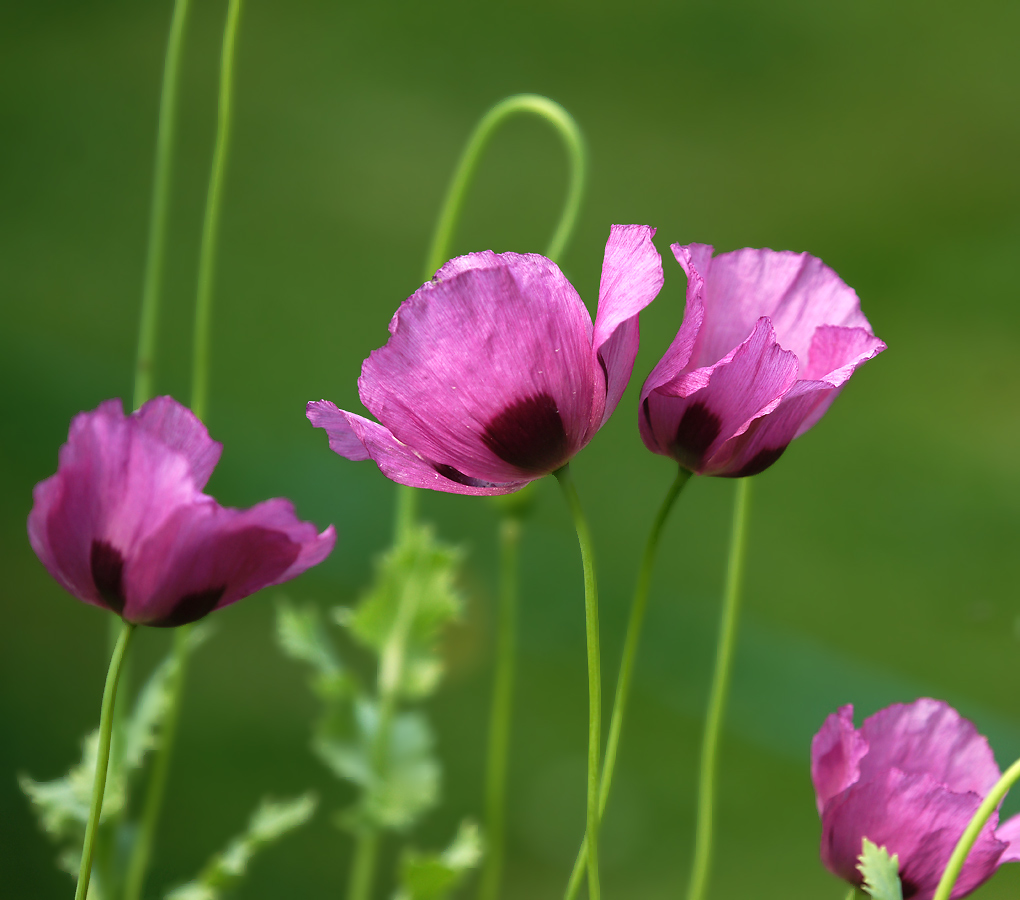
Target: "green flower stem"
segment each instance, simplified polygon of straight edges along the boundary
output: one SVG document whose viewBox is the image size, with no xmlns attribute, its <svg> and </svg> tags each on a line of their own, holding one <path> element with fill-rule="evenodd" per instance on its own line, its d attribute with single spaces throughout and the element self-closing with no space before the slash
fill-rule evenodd
<svg viewBox="0 0 1020 900">
<path fill-rule="evenodd" d="M 178 72 L 189 0 L 175 0 L 164 65 L 157 136 L 153 188 L 138 340 L 133 407 L 137 409 L 153 396 L 153 368 L 165 250 L 177 106 Z"/>
<path fill-rule="evenodd" d="M 686 900 L 702 900 L 706 890 L 711 860 L 717 757 L 732 669 L 744 568 L 751 488 L 751 478 L 740 478 L 736 486 L 729 554 L 715 666 L 702 743 L 698 795 L 698 807 L 693 866 Z"/>
<path fill-rule="evenodd" d="M 235 47 L 242 0 L 230 0 L 222 42 L 217 130 L 201 241 L 193 341 L 192 410 L 198 418 L 204 419 L 207 405 L 210 355 L 212 298 L 222 198 L 230 135 Z"/>
<path fill-rule="evenodd" d="M 561 137 L 569 158 L 570 168 L 569 186 L 559 220 L 544 255 L 555 261 L 560 257 L 573 231 L 583 196 L 587 170 L 587 156 L 583 136 L 575 120 L 561 105 L 546 97 L 535 94 L 519 94 L 507 97 L 489 109 L 475 127 L 461 155 L 443 201 L 434 231 L 423 274 L 424 281 L 430 279 L 449 257 L 450 248 L 468 190 L 484 152 L 499 126 L 512 117 L 524 114 L 537 116 L 547 122 Z M 399 538 L 415 519 L 417 512 L 417 489 L 401 485 L 398 489 L 396 520 L 396 533 Z"/>
<path fill-rule="evenodd" d="M 102 703 L 95 773 L 89 815 L 86 828 L 76 891 L 75 900 L 83 900 L 87 897 L 95 848 L 95 839 L 101 814 L 107 776 L 117 690 L 122 666 L 135 626 L 124 621 L 111 658 L 104 689 Z"/>
<path fill-rule="evenodd" d="M 645 616 L 652 574 L 663 527 L 678 497 L 692 476 L 690 471 L 681 467 L 666 495 L 650 530 L 642 558 L 632 600 L 612 712 L 600 787 L 599 818 L 603 816 L 609 795 L 628 698 Z M 587 837 L 580 847 L 570 878 L 565 896 L 566 900 L 574 900 L 581 886 L 587 855 Z"/>
<path fill-rule="evenodd" d="M 505 814 L 507 773 L 513 696 L 516 644 L 519 546 L 521 533 L 521 521 L 515 514 L 506 514 L 500 522 L 500 575 L 495 674 L 490 718 L 486 783 L 486 842 L 487 846 L 478 895 L 479 900 L 497 900 L 502 872 L 505 848 Z"/>
<path fill-rule="evenodd" d="M 1018 759 L 998 780 L 979 807 L 956 845 L 934 895 L 932 900 L 949 900 L 953 889 L 968 855 L 989 817 L 996 810 L 1008 791 L 1020 777 L 1020 759 Z"/>
<path fill-rule="evenodd" d="M 225 168 L 229 144 L 236 39 L 242 0 L 230 0 L 222 41 L 217 132 L 201 241 L 193 342 L 192 410 L 199 419 L 205 418 L 207 404 L 213 277 Z M 180 711 L 181 698 L 189 652 L 188 636 L 192 626 L 186 625 L 175 630 L 173 650 L 176 660 L 176 675 L 169 689 L 161 742 L 152 764 L 140 829 L 129 860 L 124 900 L 140 900 L 161 810 Z"/>
<path fill-rule="evenodd" d="M 413 567 L 412 573 L 402 593 L 391 630 L 381 654 L 378 677 L 379 706 L 371 757 L 376 776 L 384 778 L 389 754 L 393 719 L 396 713 L 404 672 L 407 644 L 418 608 L 420 587 Z M 370 900 L 380 837 L 378 829 L 369 824 L 364 824 L 358 833 L 351 868 L 347 900 Z"/>
<path fill-rule="evenodd" d="M 573 518 L 581 554 L 584 578 L 586 633 L 589 688 L 589 723 L 586 830 L 588 849 L 588 900 L 600 900 L 598 837 L 599 825 L 601 726 L 601 682 L 597 588 L 591 535 L 567 464 L 554 473 L 562 489 Z"/>
</svg>

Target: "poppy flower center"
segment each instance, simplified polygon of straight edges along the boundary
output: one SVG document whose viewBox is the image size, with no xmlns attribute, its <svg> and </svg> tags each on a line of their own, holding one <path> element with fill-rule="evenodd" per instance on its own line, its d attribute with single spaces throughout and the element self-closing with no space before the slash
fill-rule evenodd
<svg viewBox="0 0 1020 900">
<path fill-rule="evenodd" d="M 181 598 L 166 617 L 159 620 L 145 623 L 154 627 L 176 627 L 194 622 L 204 617 L 214 610 L 225 592 L 227 586 L 223 586 L 195 592 L 186 595 Z"/>
<path fill-rule="evenodd" d="M 553 471 L 565 462 L 570 450 L 563 422 L 554 399 L 545 392 L 520 399 L 509 405 L 487 424 L 481 437 L 486 446 L 500 459 L 528 473 L 538 475 Z"/>
<path fill-rule="evenodd" d="M 674 456 L 682 465 L 693 470 L 700 468 L 703 462 L 705 453 L 720 434 L 722 425 L 720 418 L 709 410 L 706 405 L 696 401 L 687 407 L 678 425 L 672 448 Z"/>
</svg>

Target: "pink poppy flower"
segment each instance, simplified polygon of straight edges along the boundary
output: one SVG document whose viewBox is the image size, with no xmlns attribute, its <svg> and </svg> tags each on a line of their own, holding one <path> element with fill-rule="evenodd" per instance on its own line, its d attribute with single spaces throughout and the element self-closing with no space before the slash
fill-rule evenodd
<svg viewBox="0 0 1020 900">
<path fill-rule="evenodd" d="M 642 438 L 650 451 L 669 456 L 696 474 L 735 477 L 755 475 L 774 463 L 793 439 L 806 432 L 822 417 L 856 368 L 885 349 L 862 313 L 856 293 L 818 259 L 808 254 L 747 248 L 713 257 L 713 247 L 701 244 L 670 247 L 688 277 L 684 318 L 675 340 L 648 377 L 642 389 L 639 422 Z"/>
<path fill-rule="evenodd" d="M 833 874 L 859 887 L 863 881 L 857 865 L 864 837 L 898 855 L 904 900 L 930 900 L 956 844 L 982 800 L 1002 775 L 987 742 L 972 724 L 944 702 L 923 698 L 909 704 L 895 704 L 866 719 L 859 731 L 853 728 L 853 707 L 849 705 L 830 715 L 812 742 L 811 770 L 822 827 L 821 859 Z M 974 845 L 956 883 L 952 898 L 965 896 L 987 880 L 1002 863 L 1020 860 L 1020 815 L 998 825 L 998 813 L 993 813 Z"/>
<path fill-rule="evenodd" d="M 187 409 L 169 397 L 157 397 L 126 417 L 119 400 L 108 400 L 93 411 L 77 415 L 71 424 L 67 443 L 60 450 L 57 473 L 34 487 L 34 505 L 27 522 L 32 548 L 52 576 L 77 599 L 119 613 L 127 622 L 163 627 L 187 624 L 267 586 L 287 581 L 326 558 L 336 543 L 332 525 L 319 535 L 313 525 L 296 519 L 291 501 L 275 498 L 246 510 L 224 508 L 202 491 L 218 460 L 223 446 L 210 438 L 204 425 Z"/>
<path fill-rule="evenodd" d="M 388 478 L 405 485 L 463 494 L 508 494 L 562 466 L 590 441 L 614 411 L 631 376 L 639 341 L 637 314 L 655 298 L 663 283 L 661 260 L 651 241 L 656 230 L 641 225 L 615 225 L 606 246 L 595 324 L 575 289 L 550 259 L 534 254 L 480 252 L 453 259 L 398 308 L 389 325 L 389 342 L 364 361 L 359 386 L 361 400 L 379 423 L 343 410 L 326 400 L 308 403 L 307 414 L 313 425 L 326 429 L 331 449 L 350 460 L 372 459 Z"/>
</svg>

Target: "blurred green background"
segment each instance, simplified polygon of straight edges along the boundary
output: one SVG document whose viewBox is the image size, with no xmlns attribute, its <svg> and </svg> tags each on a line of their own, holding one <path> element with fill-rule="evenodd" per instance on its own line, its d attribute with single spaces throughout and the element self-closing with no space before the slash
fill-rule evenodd
<svg viewBox="0 0 1020 900">
<path fill-rule="evenodd" d="M 304 401 L 326 397 L 355 410 L 360 360 L 384 341 L 391 312 L 417 285 L 437 207 L 465 137 L 485 108 L 510 92 L 537 91 L 564 103 L 585 130 L 591 151 L 591 186 L 562 268 L 592 304 L 610 222 L 655 224 L 667 283 L 642 320 L 643 344 L 632 386 L 615 416 L 573 466 L 597 539 L 607 693 L 613 682 L 636 560 L 654 510 L 673 475 L 672 463 L 645 451 L 635 427 L 639 383 L 676 333 L 685 281 L 667 248 L 672 240 L 807 250 L 825 259 L 853 286 L 889 351 L 863 369 L 823 421 L 756 482 L 744 624 L 723 756 L 713 897 L 841 898 L 846 891 L 818 863 L 818 828 L 807 764 L 810 737 L 837 704 L 856 702 L 859 714 L 924 694 L 948 698 L 990 735 L 1001 765 L 1020 755 L 1020 608 L 1016 585 L 1020 518 L 1020 174 L 1020 5 L 1009 2 L 695 2 L 341 3 L 247 0 L 239 36 L 235 131 L 226 194 L 216 298 L 209 430 L 226 448 L 209 490 L 232 506 L 287 494 L 304 517 L 336 525 L 340 538 L 332 559 L 285 590 L 325 606 L 355 599 L 389 534 L 395 490 L 372 465 L 339 459 L 303 418 Z M 0 9 L 0 561 L 4 617 L 0 633 L 0 855 L 4 897 L 69 897 L 70 888 L 16 786 L 17 772 L 52 779 L 77 757 L 79 735 L 95 725 L 107 655 L 107 617 L 65 596 L 33 556 L 24 533 L 33 483 L 51 474 L 71 416 L 113 395 L 130 399 L 159 89 L 171 3 L 4 3 Z M 678 897 L 689 873 L 698 742 L 714 640 L 733 483 L 698 479 L 684 495 L 666 533 L 604 842 L 606 898 Z M 280 656 L 272 641 L 272 591 L 216 615 L 217 636 L 195 656 L 149 896 L 186 879 L 241 826 L 260 796 L 316 788 L 331 811 L 350 799 L 306 748 L 315 708 L 300 668 Z M 582 831 L 586 710 L 581 573 L 573 531 L 553 484 L 543 483 L 523 547 L 520 676 L 513 733 L 508 898 L 558 898 Z M 462 816 L 480 814 L 493 621 L 495 513 L 487 501 L 429 494 L 422 507 L 444 536 L 467 545 L 468 618 L 449 639 L 450 676 L 431 708 L 445 769 L 445 802 L 411 837 L 420 846 L 444 846 Z M 214 127 L 216 75 L 225 1 L 195 1 L 186 36 L 180 130 L 156 387 L 186 401 L 197 246 Z M 558 212 L 567 171 L 561 147 L 542 125 L 522 120 L 505 127 L 484 161 L 454 248 L 542 251 Z M 240 898 L 340 896 L 350 845 L 323 815 L 258 860 Z M 168 634 L 148 631 L 136 644 L 141 671 L 165 650 Z M 1016 896 L 1020 872 L 1008 866 L 978 896 Z"/>
</svg>

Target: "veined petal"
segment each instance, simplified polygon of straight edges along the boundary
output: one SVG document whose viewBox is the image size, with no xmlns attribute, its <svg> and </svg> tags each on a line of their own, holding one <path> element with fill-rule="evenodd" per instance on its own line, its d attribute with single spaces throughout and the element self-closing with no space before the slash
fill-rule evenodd
<svg viewBox="0 0 1020 900">
<path fill-rule="evenodd" d="M 593 353 L 604 368 L 607 382 L 607 394 L 604 411 L 594 430 L 604 424 L 615 409 L 630 379 L 639 345 L 639 314 L 660 292 L 664 281 L 661 259 L 652 242 L 656 229 L 641 225 L 613 225 L 606 247 L 600 285 L 598 308 L 593 333 Z"/>
<path fill-rule="evenodd" d="M 472 478 L 448 465 L 439 464 L 428 461 L 397 440 L 385 427 L 358 415 L 341 410 L 327 400 L 308 403 L 308 417 L 315 427 L 320 427 L 327 431 L 332 449 L 349 459 L 373 459 L 387 478 L 404 485 L 467 495 L 494 495 L 510 493 L 523 487 L 528 481 L 494 484 Z M 352 442 L 356 442 L 360 449 L 354 450 Z"/>
<path fill-rule="evenodd" d="M 642 403 L 642 434 L 650 448 L 673 457 L 683 466 L 701 474 L 716 474 L 715 466 L 707 464 L 727 440 L 744 432 L 754 419 L 771 411 L 795 381 L 798 365 L 797 357 L 778 346 L 770 321 L 764 317 L 759 320 L 750 336 L 725 358 L 714 366 L 691 372 L 652 391 Z"/>
<path fill-rule="evenodd" d="M 835 325 L 872 330 L 861 311 L 858 296 L 836 273 L 819 259 L 806 253 L 746 248 L 706 259 L 702 253 L 698 270 L 705 283 L 705 315 L 692 362 L 700 366 L 713 364 L 746 337 L 758 318 L 765 315 L 771 319 L 781 346 L 795 354 L 802 364 L 801 378 L 807 377 L 802 370 L 808 366 L 810 348 L 816 329 L 822 325 Z"/>
<path fill-rule="evenodd" d="M 474 254 L 485 259 L 487 267 L 467 267 L 463 262 L 453 275 L 426 284 L 401 306 L 391 324 L 392 338 L 366 360 L 358 383 L 363 403 L 394 437 L 423 457 L 457 470 L 468 478 L 495 484 L 519 483 L 550 472 L 568 460 L 585 442 L 596 404 L 600 416 L 605 401 L 595 393 L 596 377 L 591 356 L 591 322 L 583 303 L 555 265 L 537 255 L 499 254 L 499 266 L 489 266 L 491 255 Z"/>
<path fill-rule="evenodd" d="M 846 705 L 828 717 L 820 730 L 813 738 L 811 748 L 811 774 L 816 796 L 816 804 L 820 816 L 828 802 L 858 780 L 860 776 L 860 761 L 868 751 L 868 743 L 853 725 L 853 705 Z"/>
<path fill-rule="evenodd" d="M 151 535 L 129 563 L 125 574 L 126 604 L 122 615 L 128 621 L 155 626 L 177 626 L 197 620 L 213 610 L 232 603 L 267 586 L 288 580 L 326 557 L 335 545 L 335 532 L 331 526 L 319 535 L 312 524 L 296 519 L 291 501 L 275 498 L 246 510 L 226 509 L 207 497 L 205 501 L 180 508 L 157 532 Z"/>
<path fill-rule="evenodd" d="M 188 461 L 197 489 L 203 490 L 219 460 L 222 450 L 222 444 L 211 439 L 205 426 L 189 409 L 167 395 L 150 399 L 134 415 L 139 426 L 154 436 L 171 450 L 182 453 Z"/>
<path fill-rule="evenodd" d="M 1007 848 L 1000 859 L 999 863 L 1015 862 L 1020 861 L 1020 814 L 1017 814 L 998 826 L 995 832 L 995 837 L 999 840 L 1008 844 Z"/>
<path fill-rule="evenodd" d="M 999 779 L 1001 773 L 986 739 L 972 723 L 943 701 L 924 698 L 908 704 L 896 704 L 881 710 L 864 721 L 861 732 L 871 749 L 861 765 L 862 780 L 883 769 L 895 767 L 909 774 L 926 774 L 956 793 L 972 792 L 985 796 Z"/>
<path fill-rule="evenodd" d="M 823 812 L 821 853 L 823 862 L 835 874 L 853 884 L 861 884 L 862 878 L 856 866 L 864 837 L 898 855 L 904 896 L 916 900 L 930 900 L 957 841 L 982 801 L 976 793 L 953 793 L 927 774 L 908 774 L 896 769 L 887 769 L 869 781 L 859 781 L 830 802 Z M 952 896 L 960 897 L 973 890 L 993 874 L 1007 845 L 994 836 L 997 817 L 994 813 L 979 836 L 961 872 Z"/>
</svg>

